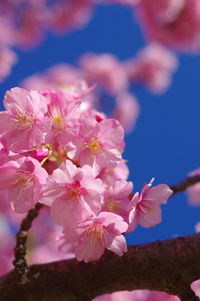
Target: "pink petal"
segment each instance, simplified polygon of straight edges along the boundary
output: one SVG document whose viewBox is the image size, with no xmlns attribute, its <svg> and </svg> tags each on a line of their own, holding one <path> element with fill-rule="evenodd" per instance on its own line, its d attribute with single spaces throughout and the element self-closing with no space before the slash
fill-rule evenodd
<svg viewBox="0 0 200 301">
<path fill-rule="evenodd" d="M 160 184 L 156 186 L 149 189 L 145 195 L 144 198 L 146 200 L 151 200 L 161 204 L 166 204 L 168 199 L 173 193 L 173 192 L 169 187 L 168 185 L 164 184 Z"/>
<path fill-rule="evenodd" d="M 106 248 L 109 250 L 113 252 L 119 256 L 122 256 L 123 254 L 123 253 L 127 252 L 127 248 L 126 241 L 123 235 L 120 235 L 116 236 L 112 242 L 112 244 L 108 247 Z"/>
<path fill-rule="evenodd" d="M 151 204 L 147 203 L 147 205 L 145 202 L 145 206 L 147 206 L 147 210 L 145 207 L 142 206 L 142 208 L 144 208 L 144 211 L 138 210 L 138 223 L 142 225 L 142 226 L 146 228 L 148 227 L 152 227 L 160 223 L 162 219 L 161 214 L 161 210 L 159 205 L 155 204 L 154 206 Z"/>
</svg>

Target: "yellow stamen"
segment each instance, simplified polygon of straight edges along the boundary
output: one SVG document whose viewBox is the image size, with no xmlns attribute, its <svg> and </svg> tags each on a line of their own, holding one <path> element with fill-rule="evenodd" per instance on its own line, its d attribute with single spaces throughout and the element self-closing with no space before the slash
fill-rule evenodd
<svg viewBox="0 0 200 301">
<path fill-rule="evenodd" d="M 24 190 L 28 190 L 34 183 L 34 178 L 33 174 L 27 171 L 19 170 L 16 175 L 15 180 L 15 181 L 11 183 L 11 186 L 14 186 L 19 187 Z"/>
<path fill-rule="evenodd" d="M 152 210 L 152 208 L 148 206 L 143 204 L 142 207 L 143 208 L 148 212 L 151 212 Z"/>
<path fill-rule="evenodd" d="M 23 113 L 18 113 L 17 116 L 17 121 L 14 117 L 13 119 L 16 123 L 16 126 L 18 130 L 30 130 L 32 127 L 34 123 L 34 119 L 32 115 L 27 113 L 21 114 Z"/>
<path fill-rule="evenodd" d="M 93 155 L 94 156 L 100 152 L 101 152 L 101 146 L 98 140 L 94 137 L 92 137 L 89 142 L 85 142 L 85 148 L 88 148 L 91 152 Z"/>
<path fill-rule="evenodd" d="M 55 106 L 51 106 L 50 109 L 50 110 L 49 114 L 52 120 L 53 126 L 55 129 L 59 130 L 63 130 L 65 127 L 65 121 L 63 116 L 63 112 L 61 111 L 59 107 Z"/>
<path fill-rule="evenodd" d="M 117 211 L 118 213 L 120 208 L 117 204 L 117 202 L 111 199 L 109 199 L 105 202 L 106 204 L 106 206 L 109 211 L 117 213 Z"/>
</svg>

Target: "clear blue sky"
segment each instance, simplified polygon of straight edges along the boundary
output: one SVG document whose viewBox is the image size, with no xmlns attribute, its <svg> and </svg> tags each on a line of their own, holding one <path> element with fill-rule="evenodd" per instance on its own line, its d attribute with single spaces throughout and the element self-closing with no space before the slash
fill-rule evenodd
<svg viewBox="0 0 200 301">
<path fill-rule="evenodd" d="M 140 189 L 142 184 L 155 176 L 157 184 L 162 183 L 173 184 L 178 182 L 185 177 L 188 172 L 200 166 L 200 75 L 200 56 L 179 55 L 180 67 L 174 77 L 173 83 L 168 92 L 160 96 L 156 96 L 150 93 L 142 87 L 137 87 L 134 91 L 138 98 L 141 105 L 141 114 L 134 132 L 126 138 L 126 146 L 125 157 L 128 161 L 130 171 L 130 180 L 134 181 L 136 189 Z M 30 51 L 17 51 L 19 55 L 19 62 L 15 67 L 12 74 L 1 86 L 1 99 L 7 89 L 16 86 L 24 77 L 43 70 L 56 63 L 61 62 L 75 63 L 79 56 L 88 51 L 99 53 L 108 52 L 115 54 L 121 59 L 127 59 L 133 56 L 145 43 L 144 38 L 137 24 L 132 17 L 130 9 L 120 6 L 106 6 L 97 8 L 89 25 L 82 29 L 67 35 L 57 37 L 50 34 L 39 47 Z M 180 194 L 171 199 L 167 206 L 163 206 L 163 223 L 154 228 L 144 229 L 140 227 L 132 234 L 127 236 L 128 243 L 131 244 L 169 238 L 175 235 L 185 235 L 193 233 L 195 223 L 200 221 L 200 207 L 193 208 L 188 206 L 185 194 Z"/>
</svg>

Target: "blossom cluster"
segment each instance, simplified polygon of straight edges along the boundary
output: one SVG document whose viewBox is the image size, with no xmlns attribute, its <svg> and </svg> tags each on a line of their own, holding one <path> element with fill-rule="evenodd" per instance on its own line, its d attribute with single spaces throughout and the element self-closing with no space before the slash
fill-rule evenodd
<svg viewBox="0 0 200 301">
<path fill-rule="evenodd" d="M 156 41 L 160 43 L 174 48 L 181 51 L 194 52 L 199 52 L 200 48 L 200 4 L 199 0 L 160 0 L 162 1 L 154 0 L 141 0 L 138 5 L 135 11 L 139 22 L 141 23 L 145 33 L 148 39 L 152 41 Z"/>
<path fill-rule="evenodd" d="M 126 132 L 130 132 L 135 125 L 140 111 L 138 100 L 131 90 L 132 86 L 134 88 L 136 84 L 141 83 L 148 87 L 153 93 L 163 93 L 170 85 L 173 72 L 177 69 L 178 63 L 176 56 L 170 51 L 164 47 L 156 43 L 152 43 L 142 49 L 136 57 L 121 62 L 116 56 L 106 53 L 101 54 L 87 53 L 83 55 L 79 58 L 79 66 L 75 67 L 67 64 L 58 64 L 50 68 L 45 72 L 33 75 L 27 78 L 22 82 L 22 86 L 27 89 L 44 89 L 48 88 L 53 89 L 68 90 L 69 86 L 73 86 L 74 81 L 79 82 L 79 87 L 84 88 L 84 81 L 79 81 L 80 77 L 86 80 L 92 86 L 96 87 L 86 101 L 96 107 L 103 105 L 98 101 L 108 95 L 112 99 L 114 105 L 110 117 L 119 120 Z"/>
<path fill-rule="evenodd" d="M 162 184 L 152 187 L 153 179 L 143 187 L 141 193 L 133 193 L 133 182 L 127 181 L 128 169 L 122 155 L 125 146 L 124 139 L 124 130 L 117 120 L 108 118 L 87 104 L 87 99 L 91 91 L 87 84 L 81 86 L 76 82 L 65 92 L 51 89 L 41 90 L 27 90 L 20 88 L 14 88 L 6 92 L 4 100 L 5 111 L 0 112 L 0 171 L 3 176 L 0 180 L 0 189 L 4 195 L 4 202 L 10 202 L 12 208 L 16 213 L 25 214 L 39 202 L 48 208 L 53 219 L 63 229 L 63 233 L 60 237 L 62 250 L 72 250 L 78 260 L 87 262 L 99 259 L 106 248 L 121 256 L 127 249 L 124 233 L 132 232 L 139 223 L 144 227 L 151 227 L 161 222 L 161 213 L 160 204 L 164 204 L 172 193 L 168 185 Z"/>
</svg>

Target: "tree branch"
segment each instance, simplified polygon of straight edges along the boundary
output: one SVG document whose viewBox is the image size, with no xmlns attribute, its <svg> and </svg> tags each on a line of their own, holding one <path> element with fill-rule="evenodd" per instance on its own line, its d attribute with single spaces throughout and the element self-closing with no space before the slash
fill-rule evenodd
<svg viewBox="0 0 200 301">
<path fill-rule="evenodd" d="M 174 194 L 185 191 L 188 187 L 193 185 L 199 182 L 200 182 L 200 175 L 195 175 L 197 176 L 189 177 L 188 177 L 182 181 L 182 182 L 175 185 L 171 185 L 170 188 L 174 193 Z"/>
<path fill-rule="evenodd" d="M 40 265 L 35 265 L 31 266 L 29 276 L 31 281 L 20 287 L 15 271 L 12 272 L 0 279 L 0 291 L 1 301 L 21 300 L 26 301 L 31 301 L 35 300 L 40 301 L 46 300 L 51 301 L 90 301 L 96 296 L 121 290 L 147 289 L 163 291 L 171 294 L 178 295 L 184 301 L 192 301 L 199 300 L 188 288 L 191 283 L 200 278 L 200 233 L 182 238 L 176 238 L 160 242 L 160 241 L 142 245 L 130 246 L 128 251 L 124 256 L 119 257 L 108 251 L 99 261 L 87 264 L 73 260 L 63 261 Z"/>
<path fill-rule="evenodd" d="M 42 204 L 38 203 L 37 203 L 33 209 L 29 210 L 28 214 L 27 215 L 23 220 L 20 226 L 20 229 L 16 236 L 16 246 L 14 252 L 15 250 L 15 258 L 13 262 L 15 269 L 16 274 L 18 274 L 18 279 L 21 284 L 24 284 L 29 281 L 28 277 L 29 269 L 25 258 L 27 249 L 26 244 L 28 234 L 28 230 L 31 228 L 33 220 L 38 216 L 39 212 L 39 211 L 43 206 Z"/>
</svg>

